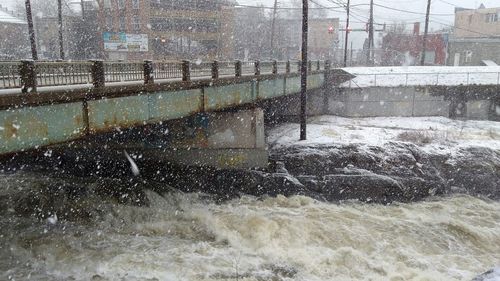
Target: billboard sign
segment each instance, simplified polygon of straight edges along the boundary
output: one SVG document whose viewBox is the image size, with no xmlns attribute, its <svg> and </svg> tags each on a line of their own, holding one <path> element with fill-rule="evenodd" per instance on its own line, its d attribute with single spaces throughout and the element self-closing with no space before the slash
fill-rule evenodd
<svg viewBox="0 0 500 281">
<path fill-rule="evenodd" d="M 108 32 L 103 32 L 104 46 L 104 51 L 127 52 L 148 52 L 148 34 L 127 34 L 123 32 L 118 33 Z"/>
</svg>

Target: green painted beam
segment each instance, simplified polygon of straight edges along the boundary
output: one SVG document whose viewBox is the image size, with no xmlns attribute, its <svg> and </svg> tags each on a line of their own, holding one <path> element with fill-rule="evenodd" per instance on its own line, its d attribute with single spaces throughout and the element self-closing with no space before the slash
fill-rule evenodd
<svg viewBox="0 0 500 281">
<path fill-rule="evenodd" d="M 84 136 L 85 127 L 84 122 L 83 106 L 82 103 L 71 103 L 34 107 L 30 107 L 0 111 L 0 154 L 5 154 L 27 150 L 47 145 L 69 141 Z"/>
<path fill-rule="evenodd" d="M 254 103 L 259 99 L 269 99 L 285 95 L 294 94 L 300 92 L 300 76 L 279 76 L 275 79 L 243 81 L 239 83 L 213 86 L 184 90 L 140 92 L 136 95 L 90 100 L 85 104 L 80 101 L 71 101 L 67 103 L 51 104 L 2 110 L 0 112 L 0 155 L 23 151 L 49 145 L 73 140 L 84 136 L 87 132 L 91 134 L 113 131 L 117 128 L 127 128 L 162 121 L 186 117 L 198 112 L 224 109 L 244 104 Z M 315 73 L 308 76 L 308 89 L 320 88 L 325 82 L 324 73 Z"/>
</svg>

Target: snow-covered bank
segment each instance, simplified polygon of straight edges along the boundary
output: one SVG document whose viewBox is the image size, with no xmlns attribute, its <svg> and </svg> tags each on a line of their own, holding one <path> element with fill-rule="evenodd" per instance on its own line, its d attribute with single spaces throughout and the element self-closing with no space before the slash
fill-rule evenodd
<svg viewBox="0 0 500 281">
<path fill-rule="evenodd" d="M 455 120 L 443 117 L 389 117 L 367 118 L 346 118 L 334 116 L 321 116 L 308 119 L 308 140 L 299 142 L 299 124 L 286 124 L 270 130 L 268 141 L 272 147 L 277 148 L 295 146 L 307 146 L 337 144 L 363 144 L 382 147 L 389 142 L 413 142 L 419 145 L 424 151 L 432 153 L 448 153 L 453 150 L 475 146 L 500 150 L 500 122 L 488 121 L 465 121 Z"/>
<path fill-rule="evenodd" d="M 343 86 L 362 87 L 378 86 L 423 85 L 443 85 L 450 86 L 475 84 L 480 85 L 497 85 L 500 80 L 500 66 L 494 66 L 453 67 L 439 66 L 409 66 L 407 67 L 356 67 L 342 68 L 347 72 L 356 76 L 351 82 L 344 83 Z"/>
<path fill-rule="evenodd" d="M 415 201 L 434 195 L 457 193 L 484 196 L 500 200 L 500 123 L 487 121 L 458 121 L 440 117 L 424 118 L 379 118 L 351 119 L 332 116 L 322 116 L 309 119 L 308 141 L 299 141 L 299 124 L 285 124 L 269 131 L 269 140 L 272 157 L 283 163 L 285 169 L 309 190 L 315 191 L 328 201 L 355 199 L 385 203 L 393 201 Z"/>
</svg>

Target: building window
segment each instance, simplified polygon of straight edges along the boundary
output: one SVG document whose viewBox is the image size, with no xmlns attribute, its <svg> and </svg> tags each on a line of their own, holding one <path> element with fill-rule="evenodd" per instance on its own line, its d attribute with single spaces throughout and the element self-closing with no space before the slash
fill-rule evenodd
<svg viewBox="0 0 500 281">
<path fill-rule="evenodd" d="M 104 8 L 107 9 L 111 9 L 111 4 L 110 0 L 104 0 Z"/>
<path fill-rule="evenodd" d="M 138 16 L 133 16 L 132 22 L 133 28 L 136 31 L 140 31 L 140 20 Z"/>
<path fill-rule="evenodd" d="M 107 30 L 111 30 L 113 27 L 113 15 L 109 12 L 107 12 L 106 15 L 105 19 L 106 21 L 106 28 Z"/>
<path fill-rule="evenodd" d="M 465 62 L 468 63 L 472 62 L 472 60 L 473 52 L 469 50 L 465 52 Z"/>
<path fill-rule="evenodd" d="M 126 27 L 126 25 L 125 18 L 122 16 L 120 16 L 119 21 L 119 25 L 120 31 L 125 31 Z"/>
<path fill-rule="evenodd" d="M 498 14 L 496 13 L 489 13 L 491 14 L 486 14 L 486 22 L 491 23 L 497 22 L 498 20 Z"/>
<path fill-rule="evenodd" d="M 119 0 L 117 1 L 118 5 L 118 8 L 121 9 L 125 9 L 125 0 Z"/>
<path fill-rule="evenodd" d="M 139 9 L 139 0 L 132 0 L 132 8 L 135 9 Z"/>
</svg>

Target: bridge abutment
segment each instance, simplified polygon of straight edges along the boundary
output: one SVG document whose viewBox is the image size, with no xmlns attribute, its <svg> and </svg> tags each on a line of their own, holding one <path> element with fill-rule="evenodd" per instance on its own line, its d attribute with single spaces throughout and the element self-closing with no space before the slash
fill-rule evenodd
<svg viewBox="0 0 500 281">
<path fill-rule="evenodd" d="M 268 155 L 264 130 L 264 114 L 262 109 L 256 108 L 230 111 L 203 113 L 177 121 L 183 123 L 182 126 L 172 126 L 173 137 L 168 148 L 162 150 L 154 149 L 144 150 L 145 156 L 157 158 L 176 164 L 191 166 L 206 166 L 218 168 L 265 168 L 268 164 Z"/>
</svg>

